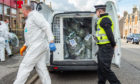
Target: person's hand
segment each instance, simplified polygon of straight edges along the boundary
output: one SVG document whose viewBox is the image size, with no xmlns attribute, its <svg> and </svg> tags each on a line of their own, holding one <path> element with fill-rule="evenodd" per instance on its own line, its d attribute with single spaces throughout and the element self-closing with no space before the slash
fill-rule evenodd
<svg viewBox="0 0 140 84">
<path fill-rule="evenodd" d="M 96 36 L 94 35 L 93 34 L 93 39 L 97 42 L 99 42 Z"/>
<path fill-rule="evenodd" d="M 5 40 L 5 43 L 8 43 L 8 40 Z"/>
<path fill-rule="evenodd" d="M 50 43 L 49 46 L 51 52 L 52 50 L 52 52 L 56 50 L 56 48 L 55 43 Z"/>
<path fill-rule="evenodd" d="M 114 49 L 118 48 L 116 47 L 118 46 L 114 46 Z"/>
<path fill-rule="evenodd" d="M 27 47 L 24 45 L 20 50 L 20 55 L 23 56 L 23 52 L 25 51 Z"/>
<path fill-rule="evenodd" d="M 50 43 L 54 43 L 53 39 L 51 42 L 50 40 Z"/>
</svg>

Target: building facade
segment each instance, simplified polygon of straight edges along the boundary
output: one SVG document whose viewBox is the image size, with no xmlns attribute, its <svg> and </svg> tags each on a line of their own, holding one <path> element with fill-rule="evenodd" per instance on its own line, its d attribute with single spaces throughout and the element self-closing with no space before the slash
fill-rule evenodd
<svg viewBox="0 0 140 84">
<path fill-rule="evenodd" d="M 140 23 L 140 12 L 137 7 L 134 7 L 133 10 L 132 14 L 128 14 L 128 12 L 124 18 L 126 19 L 124 19 L 124 23 L 123 28 L 124 26 L 123 31 L 123 38 L 124 38 L 128 37 L 126 36 L 133 33 L 135 34 L 140 33 L 140 25 L 139 27 Z"/>
<path fill-rule="evenodd" d="M 11 31 L 11 28 L 16 28 L 16 8 L 17 4 L 16 6 L 16 0 L 0 0 L 0 21 L 3 21 L 5 19 L 9 19 L 10 23 L 9 27 Z"/>
<path fill-rule="evenodd" d="M 23 36 L 24 38 L 24 31 L 23 33 L 24 30 L 25 20 L 22 13 L 21 9 L 18 8 L 18 6 L 17 1 L 21 1 L 19 0 L 0 0 L 0 21 L 4 21 L 5 19 L 9 19 L 10 23 L 9 24 L 9 28 L 10 32 L 11 32 L 15 33 L 18 37 L 20 41 L 21 46 L 24 42 Z M 31 2 L 32 1 L 38 2 L 39 4 L 40 0 L 24 0 L 20 0 L 23 1 L 23 4 L 30 4 Z"/>
</svg>

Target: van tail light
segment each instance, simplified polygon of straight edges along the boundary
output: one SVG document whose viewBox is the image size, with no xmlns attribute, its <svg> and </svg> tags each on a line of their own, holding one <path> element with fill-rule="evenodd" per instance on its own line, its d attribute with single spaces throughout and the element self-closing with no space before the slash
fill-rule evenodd
<svg viewBox="0 0 140 84">
<path fill-rule="evenodd" d="M 57 67 L 53 67 L 53 69 L 57 70 L 59 68 Z"/>
</svg>

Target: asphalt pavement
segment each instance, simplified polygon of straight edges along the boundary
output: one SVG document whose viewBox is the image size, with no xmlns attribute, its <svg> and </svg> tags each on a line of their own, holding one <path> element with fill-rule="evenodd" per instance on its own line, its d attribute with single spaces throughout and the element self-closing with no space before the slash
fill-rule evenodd
<svg viewBox="0 0 140 84">
<path fill-rule="evenodd" d="M 122 52 L 121 67 L 120 69 L 115 67 L 112 67 L 113 72 L 114 71 L 118 78 L 121 82 L 123 84 L 140 84 L 140 45 L 133 44 L 129 43 L 126 43 L 125 40 L 122 40 Z M 52 84 L 97 84 L 98 80 L 97 76 L 97 72 L 95 71 L 91 72 L 62 72 L 54 73 L 50 73 L 52 81 Z M 34 84 L 41 84 L 41 82 L 38 78 L 38 81 Z M 109 84 L 108 81 L 107 84 Z"/>
<path fill-rule="evenodd" d="M 133 44 L 129 43 L 126 43 L 125 40 L 122 40 L 122 52 L 121 67 L 120 69 L 113 66 L 112 65 L 112 70 L 114 71 L 118 78 L 121 82 L 123 84 L 140 84 L 140 45 Z M 50 73 L 50 74 L 52 80 L 52 84 L 97 84 L 98 79 L 97 77 L 97 73 L 96 71 L 86 72 L 85 71 L 81 72 L 77 71 L 79 72 L 66 72 Z M 23 58 L 23 57 L 17 55 L 13 57 L 6 60 L 6 62 L 0 63 L 0 84 L 12 84 L 16 76 L 18 68 L 20 63 Z M 35 84 L 41 84 L 41 82 L 39 78 Z M 109 84 L 108 81 L 107 84 Z"/>
</svg>

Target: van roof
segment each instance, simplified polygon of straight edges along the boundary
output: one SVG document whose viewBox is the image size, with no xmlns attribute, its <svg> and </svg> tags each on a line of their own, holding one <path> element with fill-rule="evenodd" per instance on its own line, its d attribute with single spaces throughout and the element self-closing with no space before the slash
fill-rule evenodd
<svg viewBox="0 0 140 84">
<path fill-rule="evenodd" d="M 96 12 L 88 11 L 67 11 L 65 12 L 63 13 L 94 13 Z"/>
<path fill-rule="evenodd" d="M 97 12 L 87 11 L 68 11 L 60 13 L 55 13 L 53 17 L 58 16 L 56 15 L 67 14 L 72 14 L 76 13 L 74 14 L 79 13 L 95 13 Z"/>
</svg>

